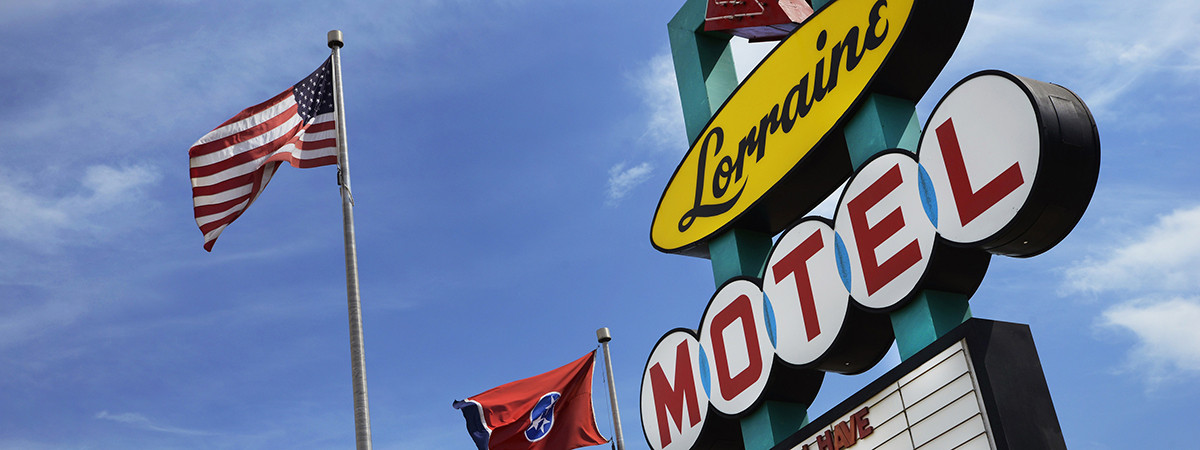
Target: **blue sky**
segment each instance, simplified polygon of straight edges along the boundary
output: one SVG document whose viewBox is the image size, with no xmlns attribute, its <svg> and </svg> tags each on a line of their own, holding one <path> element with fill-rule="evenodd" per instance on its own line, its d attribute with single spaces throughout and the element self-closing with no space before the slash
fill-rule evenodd
<svg viewBox="0 0 1200 450">
<path fill-rule="evenodd" d="M 192 215 L 186 151 L 195 140 L 243 108 L 270 98 L 309 73 L 327 57 L 326 31 L 344 30 L 343 70 L 359 250 L 370 407 L 376 449 L 471 448 L 453 400 L 569 362 L 596 347 L 594 329 L 610 326 L 621 414 L 629 448 L 644 448 L 637 409 L 641 370 L 654 342 L 671 327 L 695 327 L 714 288 L 708 261 L 658 253 L 648 243 L 649 225 L 658 197 L 687 146 L 670 61 L 665 25 L 681 2 L 540 0 L 356 2 L 53 1 L 0 4 L 0 199 L 0 449 L 347 448 L 354 442 L 339 198 L 333 168 L 281 169 L 261 198 L 206 253 Z M 992 67 L 1071 88 L 1087 102 L 1099 125 L 1104 159 L 1096 194 L 1080 225 L 1058 248 L 1032 259 L 995 258 L 971 306 L 976 317 L 1031 324 L 1068 446 L 1087 449 L 1187 447 L 1200 385 L 1200 178 L 1196 177 L 1200 90 L 1200 4 L 1193 2 L 979 0 L 959 49 L 919 107 L 922 121 L 954 81 Z M 819 414 L 898 361 L 894 353 L 866 376 L 829 376 L 810 414 Z M 735 53 L 743 73 L 765 52 L 764 45 L 735 43 Z M 611 430 L 607 401 L 595 395 L 601 430 Z"/>
</svg>

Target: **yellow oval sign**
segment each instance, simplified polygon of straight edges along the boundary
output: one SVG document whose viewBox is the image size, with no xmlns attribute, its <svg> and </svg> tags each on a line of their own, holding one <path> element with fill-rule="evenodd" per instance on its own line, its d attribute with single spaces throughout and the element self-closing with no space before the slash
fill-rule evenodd
<svg viewBox="0 0 1200 450">
<path fill-rule="evenodd" d="M 812 16 L 776 47 L 731 95 L 696 139 L 668 183 L 657 208 L 651 228 L 651 244 L 665 252 L 707 256 L 707 241 L 731 226 L 774 234 L 796 220 L 834 190 L 852 172 L 840 127 L 867 93 L 875 92 L 918 101 L 955 49 L 970 15 L 971 0 L 836 0 Z"/>
</svg>

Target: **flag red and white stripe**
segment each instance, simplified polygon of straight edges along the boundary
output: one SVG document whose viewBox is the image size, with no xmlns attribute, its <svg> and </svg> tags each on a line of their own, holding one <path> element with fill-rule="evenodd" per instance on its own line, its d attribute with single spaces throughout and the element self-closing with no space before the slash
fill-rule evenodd
<svg viewBox="0 0 1200 450">
<path fill-rule="evenodd" d="M 286 162 L 298 169 L 336 164 L 338 156 L 336 122 L 332 93 L 331 61 L 327 61 L 307 78 L 267 101 L 244 110 L 198 140 L 189 150 L 195 219 L 204 237 L 204 248 L 210 252 L 219 234 L 246 210 L 262 192 L 281 163 Z"/>
</svg>

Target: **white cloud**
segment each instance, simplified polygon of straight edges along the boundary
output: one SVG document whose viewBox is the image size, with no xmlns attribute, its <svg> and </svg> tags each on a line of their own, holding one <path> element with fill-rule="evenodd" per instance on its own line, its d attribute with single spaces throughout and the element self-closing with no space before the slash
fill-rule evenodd
<svg viewBox="0 0 1200 450">
<path fill-rule="evenodd" d="M 1173 0 L 1139 3 L 1133 8 L 1130 3 L 1116 0 L 1058 2 L 1020 1 L 976 3 L 970 24 L 955 57 L 958 62 L 970 64 L 973 70 L 995 67 L 999 64 L 1016 64 L 1021 67 L 997 67 L 1065 85 L 1078 93 L 1096 115 L 1130 115 L 1126 100 L 1138 89 L 1170 81 L 1195 85 L 1195 72 L 1200 71 L 1200 53 L 1194 50 L 1200 43 L 1200 34 L 1194 33 L 1194 25 L 1200 21 L 1200 3 L 1190 0 Z M 1042 70 L 1050 73 L 1022 73 L 1027 70 Z"/>
<path fill-rule="evenodd" d="M 1153 388 L 1170 381 L 1182 379 L 1189 380 L 1200 372 L 1200 338 L 1200 298 L 1174 298 L 1161 301 L 1137 300 L 1112 307 L 1103 312 L 1101 326 L 1127 330 L 1135 334 L 1137 343 L 1127 357 L 1126 370 L 1146 377 L 1149 387 Z"/>
<path fill-rule="evenodd" d="M 645 162 L 634 167 L 626 169 L 626 163 L 621 163 L 616 165 L 611 168 L 608 183 L 608 195 L 607 204 L 614 206 L 618 204 L 633 188 L 643 183 L 649 179 L 653 168 L 650 164 Z"/>
<path fill-rule="evenodd" d="M 1195 230 L 1200 230 L 1200 205 L 1180 209 L 1159 218 L 1157 222 L 1147 227 L 1133 239 L 1117 248 L 1111 249 L 1098 259 L 1087 259 L 1076 263 L 1066 271 L 1062 293 L 1066 294 L 1084 292 L 1093 294 L 1110 291 L 1192 292 L 1200 288 L 1200 234 Z"/>
<path fill-rule="evenodd" d="M 643 135 L 644 139 L 657 148 L 670 151 L 674 154 L 682 154 L 687 148 L 688 143 L 679 92 L 671 54 L 667 52 L 655 56 L 636 78 L 637 86 L 648 112 L 647 128 Z M 738 80 L 743 80 L 774 47 L 778 42 L 751 43 L 741 38 L 733 38 L 730 43 Z"/>
<path fill-rule="evenodd" d="M 76 242 L 110 236 L 135 224 L 137 219 L 143 216 L 150 203 L 145 189 L 159 182 L 160 175 L 157 169 L 145 166 L 112 167 L 105 165 L 94 165 L 85 170 L 75 193 L 59 196 L 53 196 L 54 187 L 29 179 L 21 179 L 7 173 L 0 174 L 0 238 L 32 245 L 53 247 L 66 242 Z"/>
<path fill-rule="evenodd" d="M 1093 95 L 1098 108 L 1106 108 L 1138 84 L 1147 82 L 1146 77 L 1159 74 L 1169 75 L 1173 72 L 1195 72 L 1200 61 L 1200 54 L 1193 51 L 1200 43 L 1200 37 L 1194 31 L 1194 25 L 1200 21 L 1200 3 L 1186 0 L 1157 2 L 1134 8 L 1123 2 L 1109 2 L 1104 9 L 1110 13 L 1103 24 L 1089 24 L 1089 37 L 1086 43 L 1087 56 L 1094 63 L 1090 66 L 1103 68 L 1097 75 L 1108 81 L 1091 80 L 1099 85 Z"/>
<path fill-rule="evenodd" d="M 1142 378 L 1151 389 L 1175 380 L 1185 380 L 1200 373 L 1200 330 L 1200 297 L 1195 296 L 1200 287 L 1200 232 L 1200 205 L 1177 209 L 1160 217 L 1125 241 L 1100 249 L 1103 256 L 1077 262 L 1066 270 L 1060 294 L 1086 293 L 1091 295 L 1114 294 L 1124 296 L 1136 292 L 1135 300 L 1126 300 L 1105 309 L 1096 322 L 1101 328 L 1130 331 L 1135 336 L 1135 343 L 1126 356 L 1124 371 Z"/>
<path fill-rule="evenodd" d="M 681 154 L 685 151 L 688 143 L 676 78 L 670 52 L 656 55 L 636 77 L 637 88 L 642 97 L 647 116 L 647 127 L 641 138 L 655 148 L 663 150 L 670 150 L 674 153 Z"/>
<path fill-rule="evenodd" d="M 687 151 L 688 143 L 682 110 L 671 54 L 667 52 L 656 55 L 643 67 L 630 77 L 638 95 L 642 100 L 643 112 L 634 128 L 644 126 L 637 140 L 638 147 L 650 149 L 650 153 L 642 156 L 654 160 L 673 161 Z M 615 207 L 629 192 L 649 179 L 654 166 L 651 162 L 645 161 L 628 168 L 626 161 L 609 168 L 606 204 Z"/>
<path fill-rule="evenodd" d="M 646 128 L 639 137 L 639 144 L 649 146 L 657 155 L 652 158 L 665 158 L 670 163 L 687 151 L 689 143 L 671 53 L 665 52 L 655 56 L 637 73 L 632 77 L 637 91 L 643 102 Z M 607 205 L 616 205 L 631 190 L 649 179 L 653 167 L 648 161 L 629 168 L 624 162 L 610 168 Z M 739 81 L 774 47 L 775 43 L 750 44 L 740 38 L 733 38 L 732 50 Z"/>
<path fill-rule="evenodd" d="M 96 419 L 106 420 L 125 424 L 139 429 L 174 434 L 200 436 L 212 435 L 213 433 L 203 431 L 158 425 L 154 423 L 146 417 L 140 414 L 134 413 L 130 413 L 110 414 L 107 410 L 99 412 L 95 416 Z"/>
</svg>

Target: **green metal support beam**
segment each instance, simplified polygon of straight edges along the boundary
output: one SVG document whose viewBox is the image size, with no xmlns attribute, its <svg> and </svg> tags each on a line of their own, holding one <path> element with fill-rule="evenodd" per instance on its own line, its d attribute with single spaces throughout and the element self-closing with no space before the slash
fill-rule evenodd
<svg viewBox="0 0 1200 450">
<path fill-rule="evenodd" d="M 740 421 L 743 436 L 744 449 L 769 449 L 795 432 L 809 422 L 807 414 L 807 405 L 773 401 L 766 401 L 760 408 Z"/>
<path fill-rule="evenodd" d="M 668 23 L 668 30 L 677 82 L 683 109 L 686 128 L 690 142 L 695 140 L 714 113 L 733 91 L 738 83 L 729 43 L 732 36 L 728 34 L 703 31 L 707 2 L 703 0 L 688 0 Z"/>
<path fill-rule="evenodd" d="M 863 103 L 856 115 L 846 124 L 844 131 L 851 162 L 855 169 L 859 168 L 872 156 L 881 151 L 896 148 L 902 148 L 914 153 L 919 143 L 921 130 L 914 103 L 893 97 L 872 93 Z"/>
<path fill-rule="evenodd" d="M 878 94 L 871 94 L 847 124 L 844 130 L 851 161 L 856 170 L 876 153 L 893 148 L 901 148 L 915 153 L 919 143 L 921 129 L 917 116 L 914 102 Z M 937 291 L 921 291 L 911 303 L 890 314 L 892 324 L 901 358 L 906 359 L 925 347 L 951 329 L 971 318 L 968 296 Z"/>
<path fill-rule="evenodd" d="M 917 297 L 904 307 L 890 314 L 892 324 L 901 360 L 907 359 L 949 331 L 972 317 L 968 302 L 969 297 L 965 295 L 930 290 L 926 290 L 919 293 Z"/>
<path fill-rule="evenodd" d="M 715 238 L 709 242 L 709 249 L 715 283 L 718 287 L 726 281 L 737 276 L 760 277 L 773 243 L 770 235 L 746 230 L 733 229 Z"/>
</svg>

